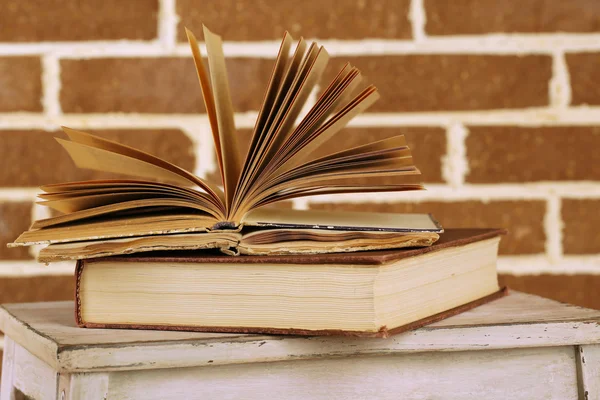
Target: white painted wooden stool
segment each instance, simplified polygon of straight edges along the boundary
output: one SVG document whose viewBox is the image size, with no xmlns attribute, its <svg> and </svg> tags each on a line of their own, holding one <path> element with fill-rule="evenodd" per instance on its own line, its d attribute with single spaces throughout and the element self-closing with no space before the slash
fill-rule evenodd
<svg viewBox="0 0 600 400">
<path fill-rule="evenodd" d="M 97 330 L 75 328 L 73 302 L 14 304 L 0 308 L 0 328 L 6 335 L 2 372 L 1 400 L 24 398 L 43 399 L 306 399 L 577 399 L 600 400 L 600 312 L 562 304 L 530 295 L 513 293 L 509 296 L 427 327 L 387 339 L 363 339 L 320 337 L 301 337 L 122 330 Z"/>
</svg>

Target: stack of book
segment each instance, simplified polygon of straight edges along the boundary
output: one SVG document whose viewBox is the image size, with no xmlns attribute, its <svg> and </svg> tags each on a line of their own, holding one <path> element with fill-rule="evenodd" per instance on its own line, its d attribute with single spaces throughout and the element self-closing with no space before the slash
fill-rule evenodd
<svg viewBox="0 0 600 400">
<path fill-rule="evenodd" d="M 208 55 L 208 72 L 193 33 L 187 32 L 214 141 L 222 188 L 166 161 L 130 147 L 77 130 L 63 128 L 69 139 L 57 139 L 78 167 L 126 175 L 131 178 L 62 183 L 42 186 L 41 203 L 61 213 L 36 222 L 10 245 L 15 246 L 47 244 L 39 253 L 40 262 L 76 260 L 76 320 L 81 327 L 145 328 L 206 331 L 385 336 L 434 322 L 505 294 L 498 286 L 496 270 L 497 249 L 503 229 L 445 230 L 429 215 L 328 212 L 263 208 L 271 203 L 300 197 L 327 194 L 423 190 L 404 135 L 350 147 L 343 138 L 343 126 L 379 99 L 376 87 L 363 84 L 359 70 L 346 63 L 310 108 L 304 107 L 325 69 L 329 56 L 322 46 L 299 39 L 294 50 L 291 35 L 284 36 L 249 144 L 243 147 L 237 139 L 221 39 L 204 27 L 204 37 Z"/>
</svg>

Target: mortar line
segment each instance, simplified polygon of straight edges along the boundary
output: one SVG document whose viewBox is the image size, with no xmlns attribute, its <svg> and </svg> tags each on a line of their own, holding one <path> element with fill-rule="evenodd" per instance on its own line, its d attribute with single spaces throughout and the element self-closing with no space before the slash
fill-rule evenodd
<svg viewBox="0 0 600 400">
<path fill-rule="evenodd" d="M 197 126 L 198 133 L 196 146 L 194 147 L 196 158 L 196 167 L 194 171 L 195 174 L 203 178 L 207 178 L 209 174 L 214 172 L 218 174 L 219 170 L 218 163 L 216 159 L 216 155 L 213 137 L 210 125 L 208 123 Z"/>
<path fill-rule="evenodd" d="M 39 189 L 36 187 L 22 187 L 12 188 L 0 187 L 0 201 L 11 202 L 35 202 Z"/>
<path fill-rule="evenodd" d="M 179 18 L 177 14 L 175 0 L 159 0 L 158 32 L 158 39 L 164 49 L 168 53 L 173 53 L 177 45 L 177 29 Z"/>
<path fill-rule="evenodd" d="M 65 261 L 52 263 L 47 266 L 34 260 L 17 260 L 13 261 L 0 261 L 0 277 L 8 278 L 9 277 L 31 277 L 65 275 L 72 275 L 74 272 L 75 262 Z"/>
<path fill-rule="evenodd" d="M 505 256 L 499 256 L 497 268 L 500 274 L 508 274 L 516 276 L 545 274 L 554 275 L 572 275 L 583 274 L 600 275 L 600 257 L 596 256 L 574 256 L 564 257 L 556 262 L 550 262 L 545 254 L 529 256 L 525 255 Z"/>
<path fill-rule="evenodd" d="M 468 161 L 466 155 L 466 145 L 465 141 L 468 134 L 467 128 L 463 125 L 459 123 L 455 123 L 446 128 L 446 138 L 447 144 L 446 155 L 442 157 L 442 175 L 451 187 L 458 188 L 464 184 L 466 176 L 468 172 Z"/>
<path fill-rule="evenodd" d="M 569 74 L 564 52 L 560 49 L 557 49 L 553 55 L 552 72 L 552 77 L 549 86 L 549 97 L 551 106 L 555 108 L 562 109 L 567 108 L 571 102 L 571 91 Z"/>
<path fill-rule="evenodd" d="M 325 47 L 332 56 L 351 55 L 453 54 L 492 54 L 509 55 L 540 54 L 553 55 L 558 47 L 566 52 L 600 52 L 600 34 L 567 34 L 563 33 L 545 34 L 497 34 L 432 37 L 420 32 L 425 17 L 412 9 L 409 16 L 413 21 L 416 17 L 416 40 L 375 39 L 355 40 L 340 40 L 311 38 L 307 40 L 315 40 Z M 172 0 L 165 0 L 160 9 L 166 9 L 159 21 L 159 39 L 152 41 L 135 41 L 129 40 L 107 41 L 70 42 L 16 43 L 0 43 L 0 56 L 52 54 L 60 58 L 84 58 L 128 56 L 133 57 L 190 56 L 188 45 L 176 41 L 176 27 L 177 15 L 173 7 Z M 224 52 L 227 57 L 244 57 L 275 58 L 280 44 L 279 40 L 244 42 L 227 41 L 225 37 Z M 414 10 L 420 10 L 416 5 Z"/>
<path fill-rule="evenodd" d="M 567 197 L 571 197 L 567 194 L 581 189 L 581 198 L 600 198 L 600 185 L 596 184 L 592 186 L 574 184 L 561 186 L 549 184 L 499 185 L 464 185 L 458 190 L 448 185 L 430 184 L 425 183 L 426 191 L 375 193 L 363 193 L 359 196 L 347 195 L 322 195 L 311 198 L 311 202 L 318 203 L 332 202 L 337 203 L 356 203 L 365 202 L 374 203 L 397 202 L 416 203 L 429 201 L 448 202 L 475 200 L 484 202 L 501 201 L 547 201 L 551 193 Z"/>
<path fill-rule="evenodd" d="M 411 22 L 412 36 L 414 41 L 418 43 L 423 42 L 426 38 L 426 33 L 425 29 L 426 23 L 426 13 L 424 4 L 424 0 L 411 0 L 408 17 Z"/>
<path fill-rule="evenodd" d="M 309 198 L 307 197 L 303 197 L 301 198 L 296 198 L 292 199 L 292 208 L 296 210 L 308 210 L 309 208 Z"/>
<path fill-rule="evenodd" d="M 50 208 L 36 203 L 35 201 L 32 205 L 31 216 L 31 223 L 37 220 L 43 219 L 51 217 L 51 213 Z M 38 255 L 40 250 L 46 246 L 40 245 L 28 246 L 28 253 L 32 258 L 36 258 Z"/>
<path fill-rule="evenodd" d="M 53 55 L 44 55 L 42 58 L 42 101 L 45 117 L 52 118 L 59 116 L 62 112 L 59 98 L 61 86 L 60 77 L 60 63 L 57 57 Z"/>
<path fill-rule="evenodd" d="M 398 201 L 412 202 L 435 201 L 478 200 L 484 201 L 505 200 L 547 200 L 551 194 L 561 198 L 576 199 L 600 199 L 600 182 L 556 182 L 533 182 L 486 184 L 471 184 L 465 183 L 458 189 L 448 184 L 435 184 L 425 183 L 426 191 L 375 193 L 363 193 L 355 200 L 373 202 Z M 13 188 L 0 188 L 0 201 L 35 201 L 39 191 L 38 187 L 17 187 Z M 203 163 L 210 155 L 210 160 L 213 160 L 212 136 L 208 130 L 198 135 L 198 154 Z M 345 195 L 322 195 L 311 198 L 315 203 L 330 202 L 351 202 L 355 196 Z M 212 166 L 207 163 L 208 167 L 200 171 L 213 172 Z M 208 143 L 201 147 L 200 143 Z"/>
<path fill-rule="evenodd" d="M 591 126 L 600 125 L 600 106 L 578 106 L 562 108 L 546 107 L 522 109 L 505 109 L 470 111 L 440 112 L 416 112 L 394 113 L 368 112 L 357 116 L 349 122 L 348 127 L 395 127 L 424 126 L 445 128 L 457 122 L 466 126 L 510 126 L 529 127 L 552 126 Z M 81 128 L 171 128 L 193 123 L 202 124 L 208 121 L 206 114 L 153 114 L 119 113 L 63 114 L 56 116 L 50 116 L 43 113 L 0 113 L 0 129 L 58 129 L 61 124 Z M 235 113 L 235 123 L 238 128 L 253 128 L 258 112 L 251 111 Z"/>
<path fill-rule="evenodd" d="M 544 220 L 544 229 L 546 237 L 546 251 L 551 263 L 557 263 L 561 259 L 563 254 L 562 243 L 562 232 L 563 224 L 561 216 L 561 199 L 556 194 L 552 194 L 548 197 L 546 213 Z"/>
</svg>

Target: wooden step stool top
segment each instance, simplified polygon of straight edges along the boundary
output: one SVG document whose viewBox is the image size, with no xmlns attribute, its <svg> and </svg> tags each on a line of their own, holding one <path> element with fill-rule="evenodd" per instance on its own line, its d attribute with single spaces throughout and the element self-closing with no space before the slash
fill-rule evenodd
<svg viewBox="0 0 600 400">
<path fill-rule="evenodd" d="M 126 375 L 129 389 L 141 391 L 126 395 L 117 387 L 116 398 L 135 398 L 135 394 L 151 400 L 157 389 L 151 387 L 162 379 L 151 370 L 185 371 L 180 374 L 201 374 L 235 368 L 257 369 L 259 376 L 274 377 L 278 374 L 288 374 L 281 384 L 291 384 L 289 378 L 295 369 L 313 363 L 297 376 L 313 376 L 319 368 L 326 368 L 313 378 L 324 378 L 332 368 L 338 371 L 331 379 L 343 379 L 359 372 L 352 370 L 342 373 L 349 365 L 347 360 L 371 360 L 366 368 L 374 374 L 392 373 L 390 368 L 405 368 L 411 374 L 416 374 L 423 360 L 437 360 L 422 374 L 453 374 L 475 368 L 482 371 L 493 365 L 504 374 L 527 375 L 510 368 L 531 359 L 531 374 L 538 374 L 519 389 L 538 387 L 556 398 L 582 395 L 587 390 L 587 399 L 600 399 L 600 311 L 586 309 L 512 291 L 508 296 L 431 325 L 385 339 L 338 337 L 310 337 L 103 329 L 86 329 L 75 327 L 73 302 L 7 304 L 0 307 L 0 328 L 7 338 L 4 361 L 3 374 L 21 373 L 8 362 L 18 364 L 17 349 L 40 361 L 59 378 L 53 391 L 68 386 L 73 393 L 84 393 L 87 384 L 102 382 L 95 387 L 110 398 L 109 375 L 114 383 Z M 417 382 L 412 378 L 404 383 L 394 377 L 392 399 Z M 543 368 L 565 368 L 564 383 L 555 375 L 546 378 L 549 372 Z M 584 349 L 589 349 L 587 370 L 577 363 Z M 444 390 L 447 398 L 453 398 L 448 388 L 426 385 L 428 390 Z M 7 379 L 16 382 L 16 376 L 3 376 L 2 390 L 6 395 Z M 281 391 L 281 398 L 293 398 L 294 391 Z M 138 375 L 141 383 L 131 386 L 131 377 Z M 244 379 L 237 369 L 230 379 Z M 273 383 L 264 384 L 267 392 L 278 386 Z M 323 398 L 331 398 L 331 390 L 324 388 Z M 360 380 L 348 379 L 347 385 L 359 385 Z M 387 398 L 384 392 L 376 392 L 375 398 Z M 446 369 L 444 359 L 454 356 Z M 471 398 L 461 391 L 456 398 Z M 515 382 L 516 377 L 506 375 L 506 380 Z M 464 353 L 480 355 L 462 358 Z M 361 387 L 355 387 L 353 393 L 361 393 Z M 167 387 L 170 381 L 164 381 L 160 387 Z M 258 392 L 256 399 L 267 394 Z M 503 392 L 497 398 L 503 398 L 507 393 Z M 301 398 L 321 398 L 316 395 Z M 254 379 L 251 385 L 260 385 Z M 171 398 L 162 393 L 155 395 Z M 281 366 L 274 369 L 274 362 Z"/>
<path fill-rule="evenodd" d="M 303 359 L 329 355 L 339 356 L 365 354 L 471 350 L 553 346 L 600 343 L 600 311 L 587 309 L 513 291 L 508 296 L 417 330 L 383 339 L 366 339 L 343 337 L 308 337 L 137 330 L 91 329 L 78 328 L 75 324 L 73 302 L 61 302 L 6 304 L 0 307 L 0 330 L 17 343 L 58 371 L 79 372 L 104 370 L 162 368 L 206 365 L 216 365 Z"/>
</svg>

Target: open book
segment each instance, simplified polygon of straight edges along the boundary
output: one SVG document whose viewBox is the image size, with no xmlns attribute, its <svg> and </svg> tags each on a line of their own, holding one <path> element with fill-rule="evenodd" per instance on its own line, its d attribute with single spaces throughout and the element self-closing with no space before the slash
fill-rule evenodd
<svg viewBox="0 0 600 400">
<path fill-rule="evenodd" d="M 259 208 L 275 202 L 305 196 L 328 194 L 419 190 L 423 188 L 415 179 L 419 174 L 403 135 L 352 147 L 347 145 L 339 133 L 352 118 L 365 110 L 380 97 L 375 87 L 362 85 L 361 73 L 356 68 L 347 63 L 323 90 L 311 107 L 305 110 L 305 104 L 317 85 L 328 61 L 328 55 L 324 48 L 300 39 L 292 52 L 292 37 L 285 33 L 249 144 L 242 149 L 238 143 L 221 39 L 204 27 L 204 35 L 208 56 L 208 72 L 203 62 L 197 40 L 191 32 L 187 32 L 214 141 L 217 162 L 223 184 L 222 188 L 166 161 L 130 147 L 70 128 L 63 128 L 69 139 L 57 139 L 78 167 L 126 175 L 135 179 L 105 180 L 66 183 L 42 186 L 41 203 L 64 214 L 36 222 L 11 245 L 49 244 L 39 255 L 40 261 L 88 258 L 153 250 L 217 248 L 233 254 L 314 253 L 431 245 L 442 229 L 429 215 L 395 215 L 267 210 Z"/>
</svg>

